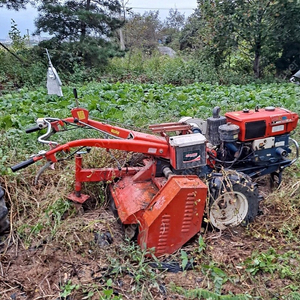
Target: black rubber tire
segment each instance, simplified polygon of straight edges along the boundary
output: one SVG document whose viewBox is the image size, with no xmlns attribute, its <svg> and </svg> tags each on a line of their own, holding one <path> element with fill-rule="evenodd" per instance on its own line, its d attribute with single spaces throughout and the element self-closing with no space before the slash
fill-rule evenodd
<svg viewBox="0 0 300 300">
<path fill-rule="evenodd" d="M 213 203 L 223 195 L 227 193 L 231 193 L 239 195 L 248 202 L 248 209 L 244 218 L 236 225 L 229 225 L 228 227 L 241 225 L 245 226 L 252 222 L 259 213 L 259 202 L 261 198 L 259 195 L 257 185 L 253 183 L 250 177 L 242 173 L 234 171 L 227 171 L 222 173 L 214 174 L 209 180 L 208 187 L 209 185 L 209 209 L 212 207 Z M 217 227 L 219 229 L 225 229 L 221 228 Z"/>
<path fill-rule="evenodd" d="M 0 235 L 8 231 L 9 227 L 10 223 L 9 225 L 8 214 L 8 210 L 5 203 L 4 196 L 4 192 L 2 188 L 0 186 Z"/>
</svg>

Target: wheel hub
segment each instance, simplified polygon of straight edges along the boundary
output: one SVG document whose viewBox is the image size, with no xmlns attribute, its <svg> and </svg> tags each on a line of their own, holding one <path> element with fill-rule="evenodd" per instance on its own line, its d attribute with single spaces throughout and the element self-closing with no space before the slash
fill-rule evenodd
<svg viewBox="0 0 300 300">
<path fill-rule="evenodd" d="M 214 202 L 211 206 L 210 211 L 210 220 L 213 226 L 219 229 L 224 229 L 228 227 L 237 226 L 244 220 L 247 214 L 248 210 L 248 203 L 247 199 L 244 194 L 239 192 L 233 191 L 231 192 L 227 192 L 219 196 Z"/>
</svg>

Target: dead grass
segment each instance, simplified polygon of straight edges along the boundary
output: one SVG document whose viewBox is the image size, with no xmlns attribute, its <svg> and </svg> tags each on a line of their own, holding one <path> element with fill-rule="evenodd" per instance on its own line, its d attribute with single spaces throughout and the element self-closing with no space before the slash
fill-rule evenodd
<svg viewBox="0 0 300 300">
<path fill-rule="evenodd" d="M 33 166 L 13 176 L 2 176 L 0 185 L 6 190 L 6 200 L 10 210 L 11 230 L 1 251 L 0 270 L 0 294 L 3 299 L 14 297 L 18 299 L 114 299 L 177 299 L 200 299 L 198 295 L 202 289 L 211 291 L 219 299 L 216 293 L 249 295 L 249 299 L 292 299 L 293 291 L 297 297 L 300 268 L 299 244 L 300 224 L 300 199 L 299 195 L 300 181 L 296 174 L 298 165 L 286 170 L 280 189 L 271 190 L 265 177 L 259 180 L 260 189 L 266 199 L 261 204 L 262 214 L 246 228 L 240 227 L 220 232 L 206 230 L 203 234 L 205 249 L 200 248 L 197 236 L 175 254 L 161 258 L 160 261 L 175 261 L 180 265 L 182 261 L 182 250 L 186 252 L 190 261 L 195 265 L 192 269 L 177 273 L 162 271 L 149 266 L 149 261 L 138 247 L 125 239 L 122 231 L 112 214 L 107 208 L 105 194 L 106 186 L 100 183 L 86 184 L 85 191 L 91 195 L 91 200 L 82 207 L 65 200 L 67 194 L 73 190 L 73 162 L 66 162 L 55 165 L 55 170 L 47 170 L 41 177 L 36 186 L 33 181 L 38 168 Z M 94 158 L 85 160 L 86 166 L 103 166 L 115 164 L 115 159 L 104 150 L 97 149 L 93 154 Z M 273 263 L 277 266 L 279 271 L 270 272 L 267 268 L 255 264 L 255 257 L 265 263 L 271 255 L 271 247 L 276 253 Z M 112 245 L 100 246 L 96 237 L 107 232 L 111 234 L 113 241 Z M 120 162 L 128 160 L 128 155 L 113 153 Z M 294 277 L 283 273 L 285 267 L 289 271 L 286 258 L 291 266 L 290 270 L 294 272 Z M 250 271 L 252 262 L 257 271 L 254 275 Z M 289 251 L 292 251 L 289 257 L 282 256 Z"/>
</svg>

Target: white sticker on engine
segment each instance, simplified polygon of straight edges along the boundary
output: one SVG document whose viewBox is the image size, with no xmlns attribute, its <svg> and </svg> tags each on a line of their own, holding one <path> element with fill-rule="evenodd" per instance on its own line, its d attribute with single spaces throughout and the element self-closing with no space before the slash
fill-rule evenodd
<svg viewBox="0 0 300 300">
<path fill-rule="evenodd" d="M 148 148 L 148 153 L 154 154 L 158 151 L 157 150 L 156 148 Z"/>
<path fill-rule="evenodd" d="M 285 146 L 285 141 L 280 141 L 275 143 L 275 147 Z"/>
<path fill-rule="evenodd" d="M 272 132 L 277 132 L 285 130 L 284 129 L 284 125 L 278 125 L 280 126 L 276 126 L 272 127 Z"/>
</svg>

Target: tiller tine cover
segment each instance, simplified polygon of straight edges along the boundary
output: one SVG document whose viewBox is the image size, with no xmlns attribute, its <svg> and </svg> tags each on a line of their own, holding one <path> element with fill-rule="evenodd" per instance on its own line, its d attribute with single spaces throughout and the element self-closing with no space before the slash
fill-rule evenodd
<svg viewBox="0 0 300 300">
<path fill-rule="evenodd" d="M 195 235 L 200 231 L 206 201 L 207 191 L 207 187 L 198 177 L 193 175 L 189 176 L 181 176 L 177 175 L 169 178 L 166 183 L 154 197 L 139 220 L 139 231 L 138 242 L 142 249 L 153 249 L 155 256 L 159 256 L 173 253 L 181 247 Z"/>
<path fill-rule="evenodd" d="M 117 210 L 120 221 L 124 224 L 138 224 L 138 221 L 141 215 L 147 207 L 157 193 L 158 189 L 151 180 L 138 182 L 134 181 L 132 176 L 125 176 L 120 180 L 116 183 L 110 186 L 110 191 Z"/>
</svg>

